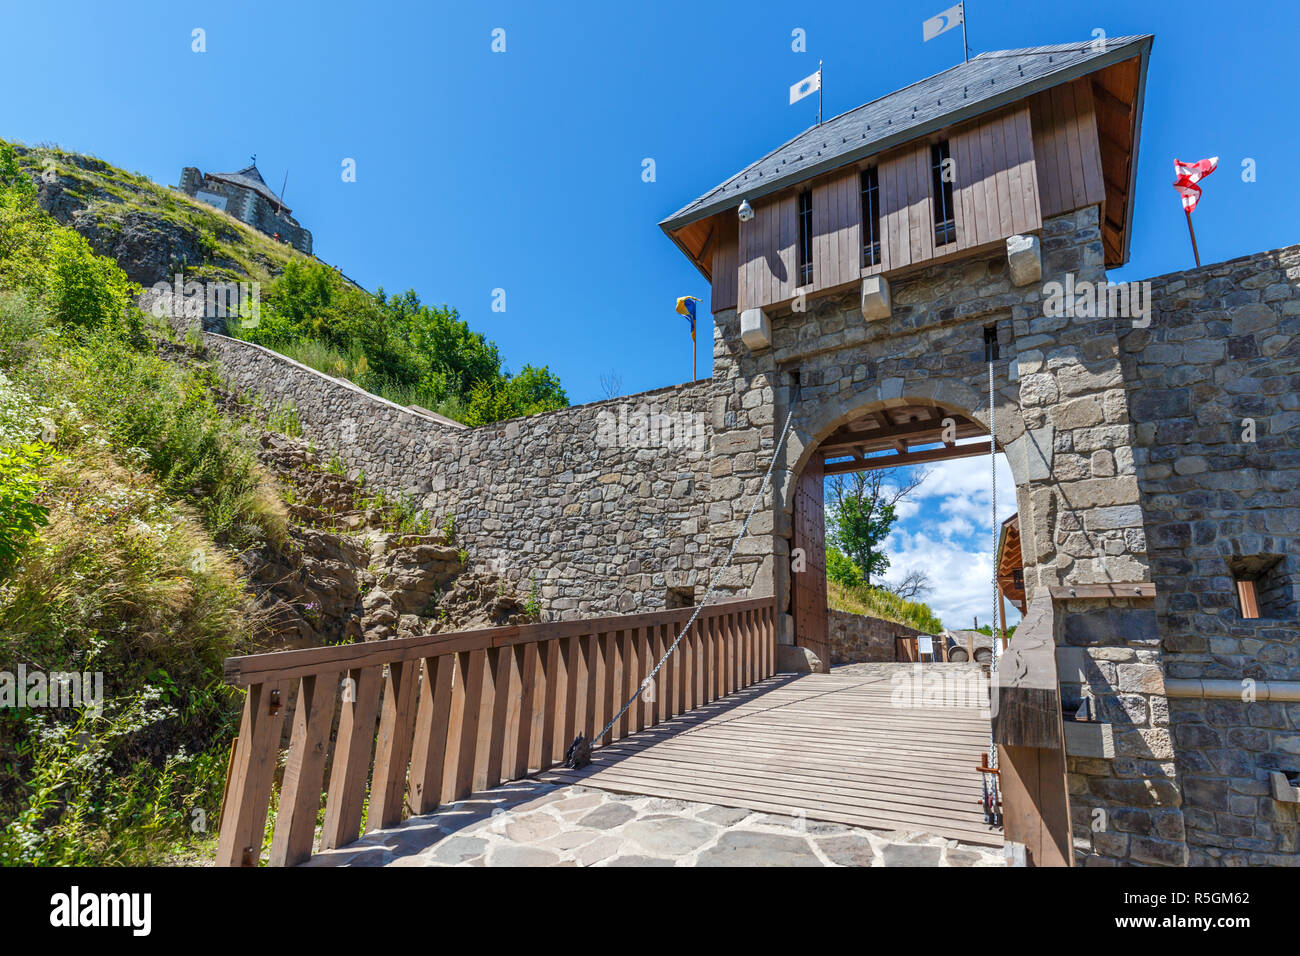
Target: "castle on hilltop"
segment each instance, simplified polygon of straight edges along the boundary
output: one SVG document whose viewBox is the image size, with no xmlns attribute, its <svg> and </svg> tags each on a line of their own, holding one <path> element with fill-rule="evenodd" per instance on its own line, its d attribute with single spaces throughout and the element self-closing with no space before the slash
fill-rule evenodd
<svg viewBox="0 0 1300 956">
<path fill-rule="evenodd" d="M 312 234 L 293 218 L 290 210 L 265 182 L 254 162 L 235 173 L 203 173 L 195 167 L 184 167 L 181 174 L 180 189 L 186 194 L 227 212 L 231 215 L 264 233 L 287 243 L 305 254 L 312 254 Z"/>
</svg>

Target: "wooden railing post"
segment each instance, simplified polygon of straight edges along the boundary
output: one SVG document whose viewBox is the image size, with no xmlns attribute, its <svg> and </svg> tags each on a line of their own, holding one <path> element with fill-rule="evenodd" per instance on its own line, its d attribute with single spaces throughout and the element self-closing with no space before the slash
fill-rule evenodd
<svg viewBox="0 0 1300 956">
<path fill-rule="evenodd" d="M 272 783 L 277 762 L 287 686 L 287 681 L 273 681 L 251 686 L 247 693 L 224 816 L 218 841 L 217 864 L 224 866 L 254 866 L 259 865 Z"/>
<path fill-rule="evenodd" d="M 474 789 L 481 709 L 487 660 L 486 652 L 478 650 L 457 654 L 452 713 L 452 723 L 457 729 L 454 746 L 449 736 L 449 766 L 455 767 L 447 773 L 449 788 L 444 802 L 463 799 L 471 794 Z"/>
<path fill-rule="evenodd" d="M 329 738 L 336 700 L 339 695 L 339 675 L 335 672 L 305 676 L 300 680 L 288 761 L 285 769 L 271 851 L 270 866 L 293 866 L 306 861 L 311 855 L 318 813 L 321 803 L 324 768 L 328 754 Z"/>
<path fill-rule="evenodd" d="M 424 658 L 424 679 L 421 683 L 412 751 L 409 792 L 407 803 L 409 812 L 415 815 L 431 812 L 441 801 L 452 705 L 452 679 L 455 663 L 454 655 Z"/>
<path fill-rule="evenodd" d="M 540 732 L 541 709 L 537 706 L 538 658 L 538 644 L 521 644 L 513 646 L 514 670 L 518 677 L 517 703 L 514 708 L 516 731 L 512 756 L 507 769 L 508 779 L 518 779 L 527 775 L 533 751 Z"/>
<path fill-rule="evenodd" d="M 321 849 L 328 849 L 346 846 L 359 838 L 381 689 L 381 667 L 372 666 L 350 670 L 345 677 L 336 746 L 332 768 L 321 840 Z"/>
<path fill-rule="evenodd" d="M 366 832 L 390 827 L 400 822 L 405 803 L 407 777 L 412 746 L 421 661 L 416 660 L 395 662 L 388 665 L 366 823 Z"/>
</svg>

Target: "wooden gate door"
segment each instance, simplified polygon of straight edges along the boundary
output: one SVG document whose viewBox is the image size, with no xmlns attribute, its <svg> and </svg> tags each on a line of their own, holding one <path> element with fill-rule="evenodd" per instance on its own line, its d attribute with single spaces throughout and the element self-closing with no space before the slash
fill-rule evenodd
<svg viewBox="0 0 1300 956">
<path fill-rule="evenodd" d="M 825 569 L 825 532 L 823 466 L 820 456 L 815 455 L 805 468 L 797 482 L 794 506 L 794 548 L 803 550 L 804 570 L 791 572 L 791 586 L 795 624 L 796 645 L 809 648 L 829 670 L 830 658 L 827 625 L 827 593 Z"/>
</svg>

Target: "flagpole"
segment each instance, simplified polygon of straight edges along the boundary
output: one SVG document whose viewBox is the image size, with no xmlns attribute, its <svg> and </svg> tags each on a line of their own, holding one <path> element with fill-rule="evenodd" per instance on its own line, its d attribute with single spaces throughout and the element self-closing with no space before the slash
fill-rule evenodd
<svg viewBox="0 0 1300 956">
<path fill-rule="evenodd" d="M 1185 208 L 1185 212 L 1197 269 L 1201 267 L 1194 230 L 1192 222 L 1190 209 Z"/>
<path fill-rule="evenodd" d="M 963 39 L 963 50 L 964 62 L 969 63 L 969 48 L 967 43 L 966 24 L 964 5 L 964 0 L 960 4 L 962 15 Z"/>
<path fill-rule="evenodd" d="M 817 125 L 820 126 L 822 122 L 822 107 L 823 85 L 823 78 L 822 74 L 823 66 L 823 61 L 819 60 L 818 82 L 819 104 Z"/>
</svg>

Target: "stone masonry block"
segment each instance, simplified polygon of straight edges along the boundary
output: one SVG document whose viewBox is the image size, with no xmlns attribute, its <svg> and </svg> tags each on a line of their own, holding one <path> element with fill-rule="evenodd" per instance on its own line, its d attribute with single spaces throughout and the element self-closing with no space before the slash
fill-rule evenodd
<svg viewBox="0 0 1300 956">
<path fill-rule="evenodd" d="M 758 351 L 771 347 L 771 325 L 767 314 L 760 308 L 746 309 L 741 315 L 741 338 L 746 347 L 753 351 Z"/>
<path fill-rule="evenodd" d="M 889 284 L 885 277 L 877 275 L 868 277 L 863 280 L 861 292 L 861 311 L 864 319 L 870 321 L 888 318 L 891 313 L 891 304 Z"/>
<path fill-rule="evenodd" d="M 1007 257 L 1009 270 L 1012 281 L 1016 286 L 1023 286 L 1040 281 L 1042 274 L 1041 246 L 1038 237 L 1031 235 L 1013 235 L 1006 240 Z"/>
</svg>

